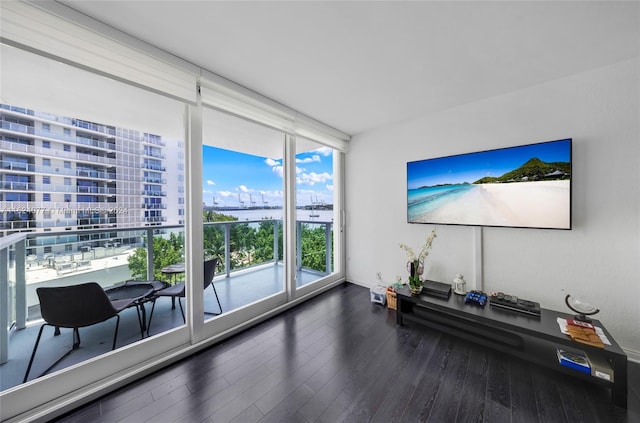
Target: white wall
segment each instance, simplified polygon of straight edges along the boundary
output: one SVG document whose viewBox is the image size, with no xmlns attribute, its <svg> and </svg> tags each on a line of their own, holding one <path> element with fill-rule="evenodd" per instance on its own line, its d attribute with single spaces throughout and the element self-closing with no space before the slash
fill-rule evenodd
<svg viewBox="0 0 640 423">
<path fill-rule="evenodd" d="M 406 254 L 397 246 L 401 241 L 417 247 L 434 226 L 406 224 L 406 162 L 415 160 L 573 137 L 573 229 L 569 231 L 502 228 L 484 228 L 482 244 L 484 291 L 504 291 L 540 302 L 542 307 L 569 312 L 564 303 L 564 292 L 587 299 L 602 310 L 597 316 L 632 359 L 640 359 L 640 61 L 636 59 L 553 81 L 526 89 L 458 107 L 435 115 L 426 116 L 354 137 L 346 158 L 347 280 L 365 286 L 376 285 L 376 272 L 381 272 L 385 282 L 392 282 L 398 274 L 406 280 Z M 456 273 L 462 273 L 473 288 L 475 282 L 474 269 L 474 234 L 479 230 L 469 227 L 440 225 L 436 227 L 438 235 L 426 265 L 427 277 L 451 283 Z"/>
</svg>

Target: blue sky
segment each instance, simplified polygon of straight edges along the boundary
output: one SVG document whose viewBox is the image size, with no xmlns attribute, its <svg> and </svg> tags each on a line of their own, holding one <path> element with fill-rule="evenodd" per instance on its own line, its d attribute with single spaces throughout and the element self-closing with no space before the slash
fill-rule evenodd
<svg viewBox="0 0 640 423">
<path fill-rule="evenodd" d="M 242 200 L 248 207 L 252 201 L 257 206 L 263 205 L 263 201 L 270 206 L 282 206 L 283 190 L 282 167 L 282 159 L 256 156 L 208 146 L 203 146 L 203 200 L 207 206 L 212 206 L 214 197 L 219 207 L 228 206 L 239 207 Z M 320 148 L 309 152 L 301 153 L 296 156 L 297 205 L 306 205 L 315 202 L 333 203 L 333 157 L 331 148 Z"/>
<path fill-rule="evenodd" d="M 407 189 L 414 189 L 423 186 L 431 186 L 441 184 L 455 184 L 467 182 L 471 183 L 485 176 L 498 177 L 509 171 L 514 170 L 532 158 L 536 157 L 545 162 L 570 162 L 571 140 L 560 140 L 558 141 L 535 144 L 467 154 L 411 162 L 407 164 Z"/>
</svg>

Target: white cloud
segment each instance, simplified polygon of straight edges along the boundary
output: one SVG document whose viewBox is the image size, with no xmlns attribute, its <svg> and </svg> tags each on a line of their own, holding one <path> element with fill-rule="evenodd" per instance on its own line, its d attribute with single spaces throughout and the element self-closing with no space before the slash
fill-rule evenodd
<svg viewBox="0 0 640 423">
<path fill-rule="evenodd" d="M 303 173 L 299 174 L 296 181 L 300 184 L 313 186 L 316 183 L 324 183 L 328 181 L 328 180 L 332 180 L 332 175 L 326 172 L 320 173 L 311 172 L 309 173 Z"/>
<path fill-rule="evenodd" d="M 237 190 L 242 191 L 240 192 L 248 193 L 252 191 L 244 185 L 241 185 L 237 187 Z"/>
<path fill-rule="evenodd" d="M 211 186 L 216 185 L 214 181 L 212 180 L 208 180 L 206 181 L 207 185 Z"/>
<path fill-rule="evenodd" d="M 272 172 L 274 173 L 281 178 L 283 177 L 283 167 L 280 163 L 279 161 L 270 158 L 266 158 L 264 162 L 268 165 L 272 167 Z"/>
<path fill-rule="evenodd" d="M 327 156 L 331 155 L 333 150 L 329 147 L 321 147 L 319 148 L 312 151 L 314 151 L 319 153 L 326 157 Z"/>
<path fill-rule="evenodd" d="M 304 163 L 321 162 L 321 159 L 319 155 L 313 155 L 313 156 L 302 159 L 296 159 L 296 163 Z"/>
<path fill-rule="evenodd" d="M 219 195 L 223 197 L 229 197 L 235 195 L 235 194 L 229 191 L 218 191 Z"/>
<path fill-rule="evenodd" d="M 283 167 L 281 166 L 275 166 L 272 168 L 272 172 L 276 174 L 281 178 L 283 177 Z"/>
<path fill-rule="evenodd" d="M 333 191 L 334 189 L 334 185 L 327 184 L 326 187 L 327 190 L 329 191 Z"/>
</svg>

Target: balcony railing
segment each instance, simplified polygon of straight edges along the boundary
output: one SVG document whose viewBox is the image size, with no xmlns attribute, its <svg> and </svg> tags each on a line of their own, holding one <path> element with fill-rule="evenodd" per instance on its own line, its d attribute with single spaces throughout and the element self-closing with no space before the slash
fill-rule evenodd
<svg viewBox="0 0 640 423">
<path fill-rule="evenodd" d="M 26 234 L 14 234 L 0 238 L 0 359 L 0 363 L 5 363 L 8 359 L 9 327 L 15 322 L 16 328 L 23 329 L 26 324 L 26 303 L 24 303 L 26 296 L 25 290 L 27 285 L 24 283 L 25 277 L 25 242 Z"/>
<path fill-rule="evenodd" d="M 161 171 L 166 171 L 166 168 L 167 167 L 156 164 L 147 163 L 143 163 L 139 166 L 142 168 L 150 170 Z"/>
<path fill-rule="evenodd" d="M 44 139 L 72 144 L 82 145 L 90 147 L 103 149 L 104 151 L 111 152 L 115 151 L 136 154 L 141 154 L 141 150 L 140 145 L 126 147 L 109 142 L 100 141 L 85 137 L 69 135 L 62 133 L 57 133 L 37 130 L 33 127 L 12 122 L 0 121 L 0 129 L 10 132 L 17 135 L 27 135 Z M 119 131 L 117 137 L 135 141 L 142 141 L 142 137 L 129 134 Z M 156 144 L 164 146 L 164 142 Z M 110 132 L 109 140 L 113 139 Z M 96 161 L 103 158 L 97 157 Z M 43 149 L 50 151 L 52 149 Z"/>
<path fill-rule="evenodd" d="M 71 152 L 58 149 L 47 148 L 7 141 L 0 141 L 0 146 L 3 150 L 15 152 L 24 154 L 43 155 L 47 157 L 51 157 L 81 161 L 91 163 L 100 163 L 110 165 L 116 165 L 116 159 L 102 156 L 95 156 L 87 154 Z"/>
<path fill-rule="evenodd" d="M 150 222 L 154 223 L 161 222 L 165 222 L 167 221 L 167 217 L 163 216 L 149 216 L 144 218 L 145 220 L 145 222 Z"/>
<path fill-rule="evenodd" d="M 167 205 L 166 204 L 156 203 L 143 203 L 142 205 L 141 203 L 141 208 L 146 209 L 166 209 L 167 207 Z"/>
<path fill-rule="evenodd" d="M 167 192 L 165 191 L 145 190 L 144 190 L 140 192 L 140 195 L 147 196 L 159 197 L 159 196 L 163 197 L 167 195 Z"/>
<path fill-rule="evenodd" d="M 156 251 L 155 244 L 163 240 L 177 243 L 179 258 L 185 249 L 180 234 L 183 230 L 182 226 L 160 226 L 67 231 L 40 233 L 21 233 L 0 237 L 0 342 L 0 364 L 7 361 L 8 335 L 10 328 L 23 329 L 29 321 L 40 319 L 36 287 L 50 284 L 65 284 L 80 283 L 87 280 L 98 280 L 105 288 L 135 278 L 129 266 L 129 258 L 135 255 L 147 258 L 143 268 L 137 270 L 136 278 L 143 280 L 156 280 L 163 277 L 156 265 L 164 256 Z M 280 264 L 283 256 L 282 220 L 212 222 L 203 224 L 206 256 L 220 256 L 220 265 L 216 273 L 228 278 L 235 272 L 255 267 Z M 297 221 L 297 270 L 322 276 L 332 273 L 332 222 Z"/>
</svg>

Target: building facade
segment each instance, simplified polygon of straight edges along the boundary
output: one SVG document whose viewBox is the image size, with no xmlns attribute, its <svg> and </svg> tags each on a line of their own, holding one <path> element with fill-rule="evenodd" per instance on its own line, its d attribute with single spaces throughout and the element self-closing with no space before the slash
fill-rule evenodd
<svg viewBox="0 0 640 423">
<path fill-rule="evenodd" d="M 55 241 L 48 237 L 38 237 L 31 242 L 27 254 L 34 255 L 67 252 L 86 252 L 95 248 L 108 248 L 140 243 L 139 231 L 123 230 L 151 226 L 183 224 L 184 212 L 184 168 L 183 141 L 168 141 L 157 135 L 9 105 L 0 104 L 0 237 L 17 232 L 56 233 Z M 167 157 L 171 157 L 171 168 L 167 169 Z M 83 231 L 92 232 L 83 236 Z"/>
</svg>

